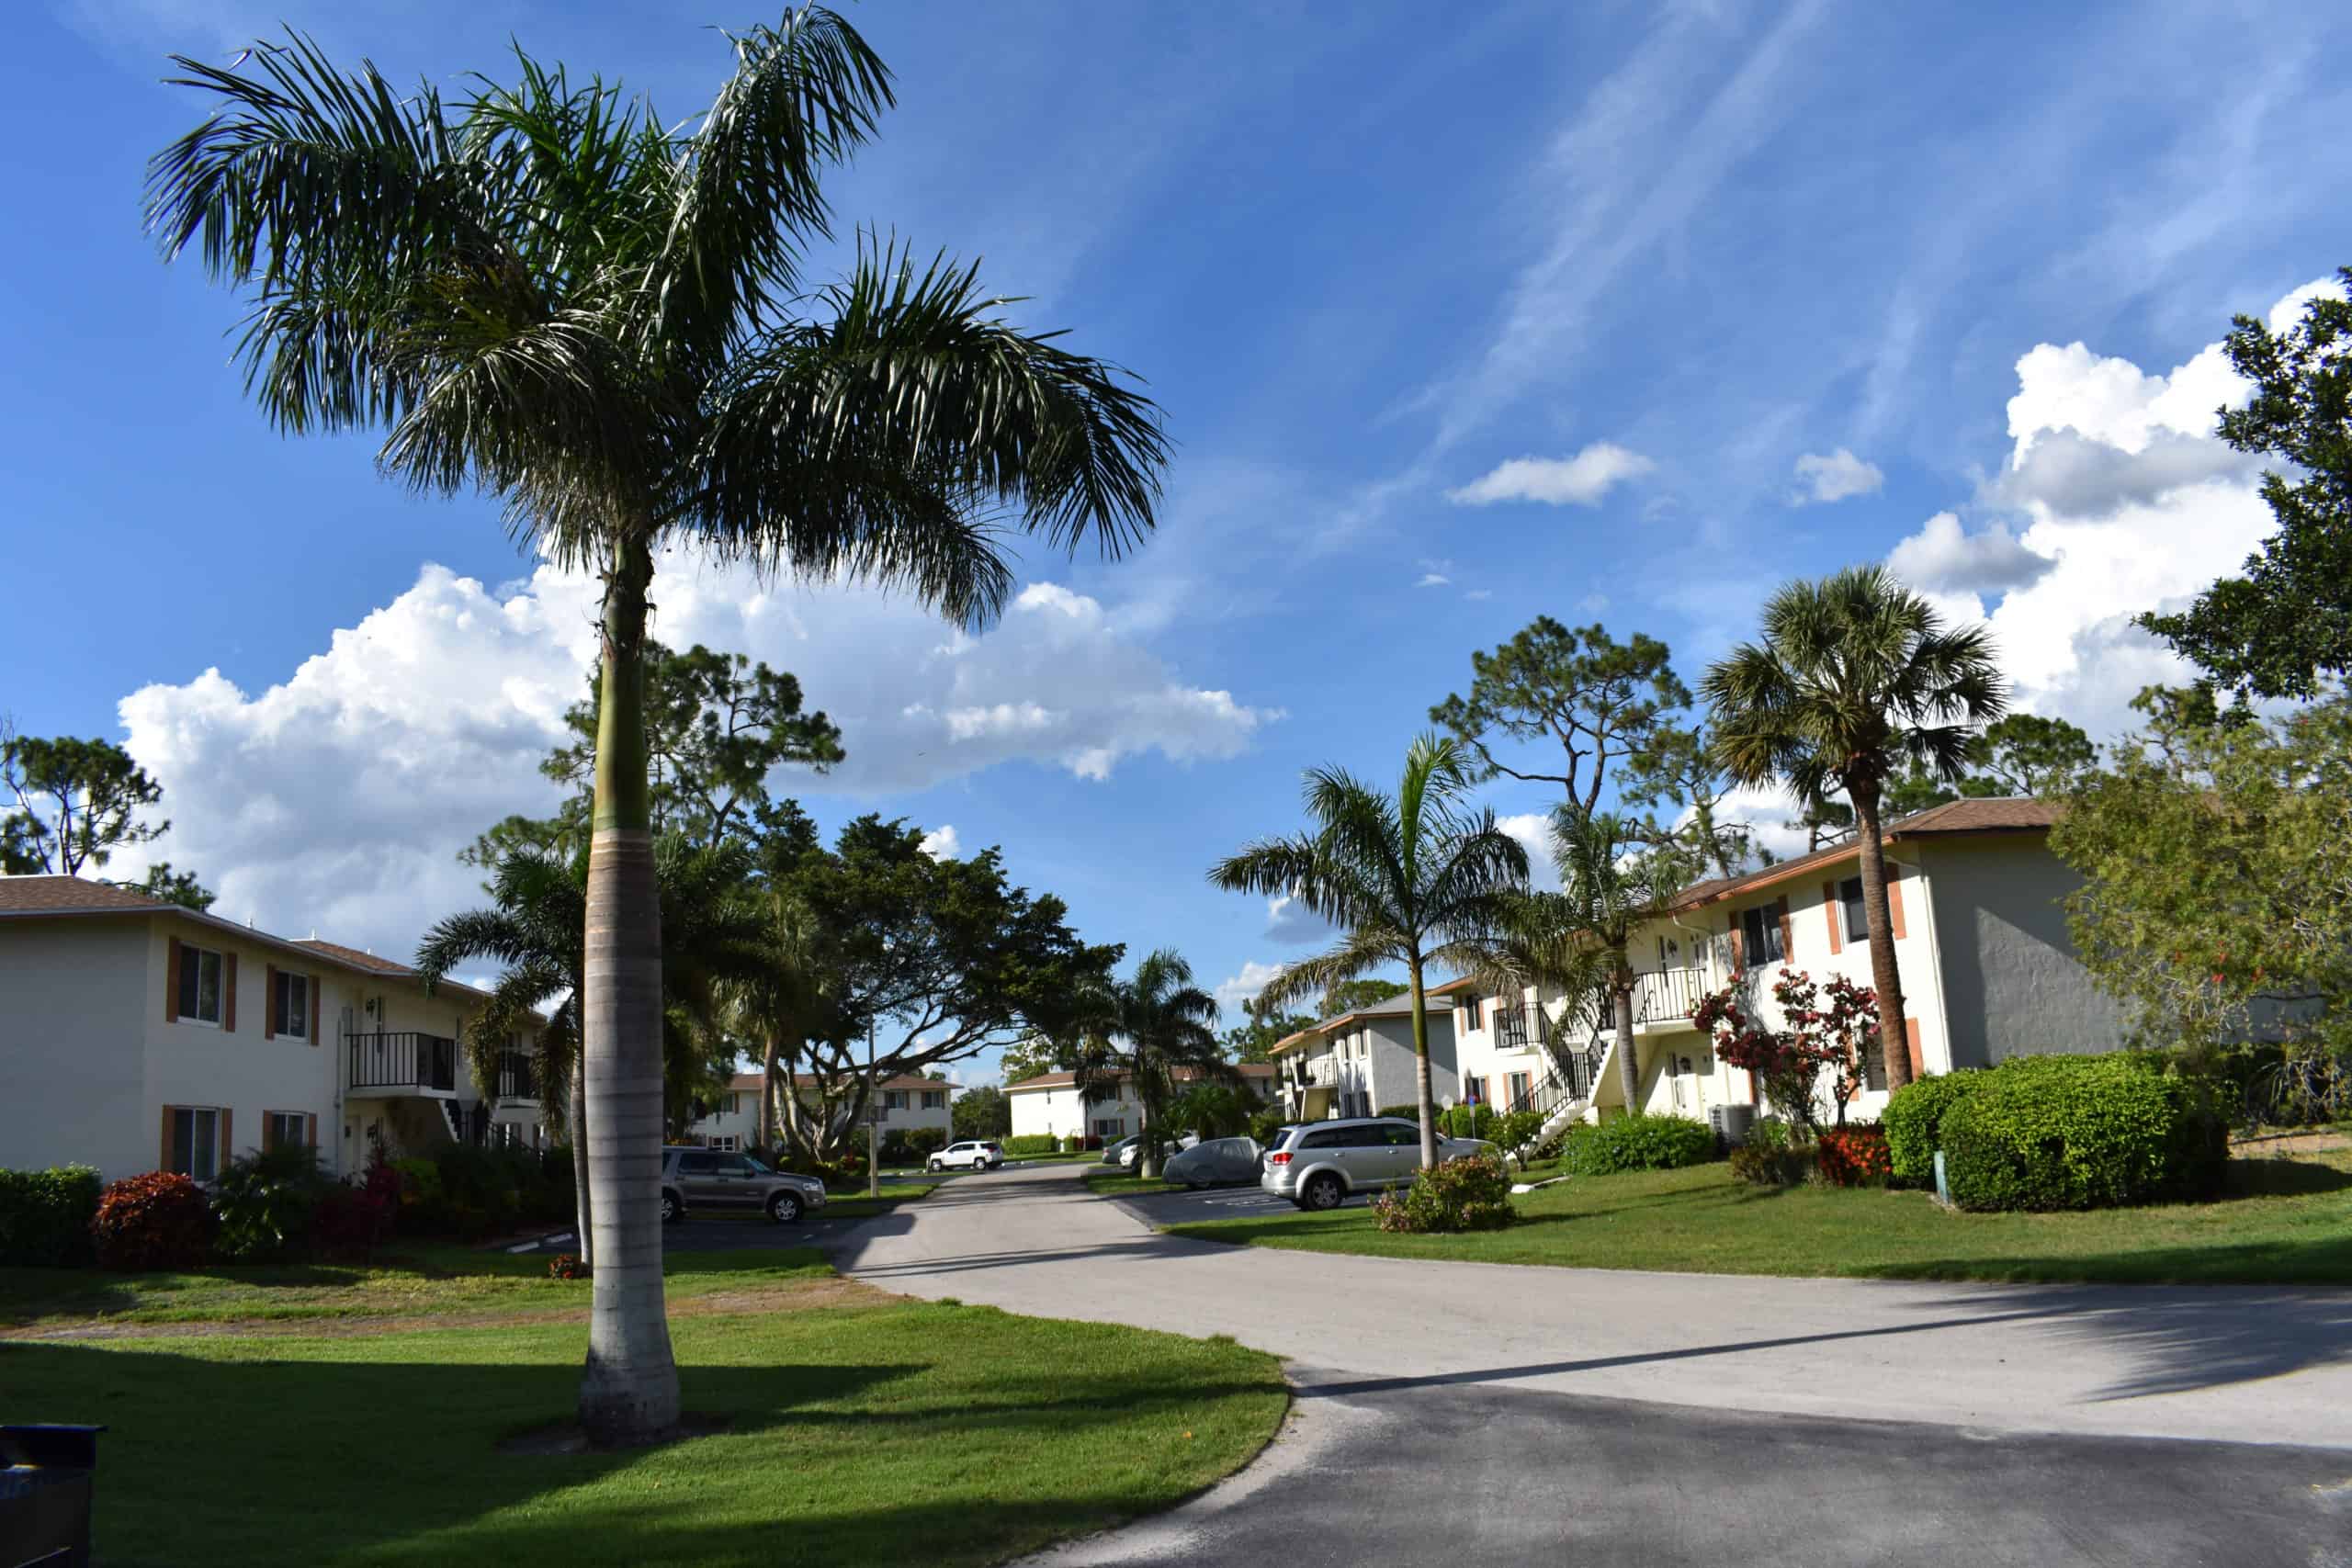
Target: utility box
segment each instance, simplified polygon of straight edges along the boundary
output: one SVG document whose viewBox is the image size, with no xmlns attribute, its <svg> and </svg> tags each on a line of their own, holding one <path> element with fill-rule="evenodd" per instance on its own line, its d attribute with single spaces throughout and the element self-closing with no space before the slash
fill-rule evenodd
<svg viewBox="0 0 2352 1568">
<path fill-rule="evenodd" d="M 1710 1122 L 1719 1146 L 1727 1149 L 1743 1145 L 1748 1139 L 1756 1121 L 1756 1108 L 1748 1105 L 1725 1104 L 1710 1107 Z"/>
<path fill-rule="evenodd" d="M 86 1568 L 91 1562 L 91 1517 L 97 1438 L 104 1427 L 64 1425 L 0 1425 L 0 1568 Z"/>
</svg>

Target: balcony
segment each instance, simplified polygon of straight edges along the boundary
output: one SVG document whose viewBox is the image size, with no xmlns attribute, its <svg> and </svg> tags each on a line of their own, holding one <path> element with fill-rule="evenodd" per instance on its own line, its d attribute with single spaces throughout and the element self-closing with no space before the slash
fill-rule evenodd
<svg viewBox="0 0 2352 1568">
<path fill-rule="evenodd" d="M 1662 1023 L 1690 1020 L 1705 994 L 1703 971 L 1694 966 L 1637 973 L 1634 998 L 1635 1023 Z"/>
<path fill-rule="evenodd" d="M 382 1032 L 348 1036 L 348 1088 L 353 1090 L 380 1089 L 428 1093 L 454 1093 L 457 1086 L 458 1045 L 454 1039 L 416 1032 Z"/>
<path fill-rule="evenodd" d="M 503 1050 L 499 1054 L 495 1099 L 501 1101 L 519 1100 L 531 1101 L 538 1099 L 532 1060 L 526 1053 Z"/>
</svg>

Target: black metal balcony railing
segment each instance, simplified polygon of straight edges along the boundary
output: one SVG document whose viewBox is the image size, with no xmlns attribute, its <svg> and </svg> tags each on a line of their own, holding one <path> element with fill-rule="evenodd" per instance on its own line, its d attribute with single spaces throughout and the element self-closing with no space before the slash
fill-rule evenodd
<svg viewBox="0 0 2352 1568">
<path fill-rule="evenodd" d="M 1692 966 L 1639 973 L 1636 976 L 1635 1016 L 1638 1021 L 1651 1021 L 1687 1019 L 1693 1015 L 1703 993 L 1702 972 Z"/>
<path fill-rule="evenodd" d="M 499 1056 L 496 1090 L 498 1100 L 531 1100 L 537 1098 L 533 1064 L 529 1056 L 518 1052 L 502 1052 Z"/>
<path fill-rule="evenodd" d="M 1540 1006 L 1521 1005 L 1517 1006 L 1497 1005 L 1493 1026 L 1498 1048 L 1505 1050 L 1524 1049 L 1547 1043 L 1552 1030 L 1548 1016 Z"/>
<path fill-rule="evenodd" d="M 456 1089 L 458 1048 L 454 1039 L 416 1032 L 381 1032 L 348 1037 L 349 1073 L 348 1088 L 409 1088 L 452 1091 Z"/>
</svg>

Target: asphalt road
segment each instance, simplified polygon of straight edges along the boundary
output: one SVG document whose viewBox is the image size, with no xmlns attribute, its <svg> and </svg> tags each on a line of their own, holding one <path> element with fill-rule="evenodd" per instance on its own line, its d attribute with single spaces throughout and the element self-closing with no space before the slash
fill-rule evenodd
<svg viewBox="0 0 2352 1568">
<path fill-rule="evenodd" d="M 1089 1193 L 1068 1165 L 971 1178 L 823 1239 L 843 1271 L 904 1293 L 1236 1338 L 1285 1356 L 1298 1397 L 1295 1429 L 1238 1477 L 1170 1515 L 1046 1556 L 1057 1564 L 1261 1560 L 1300 1565 L 1387 1562 L 2249 1564 L 2352 1568 L 2352 1292 L 2297 1290 L 1979 1286 L 1528 1269 L 1226 1247 L 1159 1236 L 1148 1224 L 1257 1199 L 1248 1189 L 1107 1201 Z"/>
</svg>

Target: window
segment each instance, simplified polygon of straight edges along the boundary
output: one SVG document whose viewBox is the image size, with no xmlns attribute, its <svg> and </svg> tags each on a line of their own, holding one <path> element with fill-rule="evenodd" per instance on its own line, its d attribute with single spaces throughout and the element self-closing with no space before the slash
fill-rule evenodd
<svg viewBox="0 0 2352 1568">
<path fill-rule="evenodd" d="M 1884 1052 L 1881 1038 L 1874 1031 L 1860 1045 L 1864 1089 L 1882 1093 L 1887 1088 L 1884 1067 Z"/>
<path fill-rule="evenodd" d="M 738 1092 L 728 1092 L 722 1095 L 720 1103 L 722 1114 L 734 1115 L 741 1113 L 741 1098 Z"/>
<path fill-rule="evenodd" d="M 1507 1074 L 1507 1082 L 1509 1096 L 1509 1108 L 1515 1110 L 1526 1104 L 1532 1096 L 1532 1075 L 1524 1071 Z"/>
<path fill-rule="evenodd" d="M 709 1147 L 716 1151 L 729 1153 L 737 1152 L 740 1148 L 740 1137 L 736 1134 L 721 1134 L 711 1137 Z"/>
<path fill-rule="evenodd" d="M 1092 1125 L 1094 1135 L 1105 1138 L 1116 1138 L 1125 1136 L 1125 1119 L 1106 1118 L 1095 1120 Z"/>
<path fill-rule="evenodd" d="M 1861 877 L 1856 876 L 1848 879 L 1839 886 L 1838 894 L 1844 908 L 1845 936 L 1849 942 L 1867 942 L 1868 929 Z"/>
<path fill-rule="evenodd" d="M 182 943 L 176 1012 L 180 1021 L 219 1025 L 222 1018 L 222 995 L 223 958 L 221 953 Z"/>
<path fill-rule="evenodd" d="M 903 1090 L 886 1090 L 883 1096 L 883 1103 L 885 1111 L 902 1111 L 908 1109 L 908 1093 Z"/>
<path fill-rule="evenodd" d="M 308 1114 L 300 1112 L 269 1111 L 265 1113 L 265 1148 L 274 1149 L 307 1147 L 311 1145 Z"/>
<path fill-rule="evenodd" d="M 1464 1080 L 1464 1100 L 1465 1103 L 1483 1103 L 1486 1099 L 1486 1082 L 1481 1078 L 1465 1077 Z"/>
<path fill-rule="evenodd" d="M 270 1000 L 276 1016 L 275 1033 L 300 1040 L 314 1038 L 311 1025 L 311 1002 L 310 980 L 308 975 L 281 971 L 274 971 L 276 994 Z M 184 948 L 183 973 L 185 977 L 186 952 Z"/>
<path fill-rule="evenodd" d="M 679 1176 L 707 1176 L 714 1173 L 719 1163 L 716 1156 L 706 1152 L 688 1152 L 679 1155 L 677 1168 Z"/>
<path fill-rule="evenodd" d="M 1354 1133 L 1347 1129 L 1330 1129 L 1311 1132 L 1297 1140 L 1295 1147 L 1303 1150 L 1353 1146 Z"/>
<path fill-rule="evenodd" d="M 947 1097 L 945 1090 L 922 1090 L 921 1094 L 921 1109 L 927 1111 L 936 1111 L 946 1108 Z"/>
<path fill-rule="evenodd" d="M 1397 1147 L 1418 1147 L 1419 1141 L 1419 1126 L 1398 1122 L 1386 1122 L 1379 1124 L 1374 1130 L 1374 1136 L 1364 1141 L 1376 1145 Z"/>
<path fill-rule="evenodd" d="M 1482 998 L 1472 997 L 1464 1001 L 1463 1009 L 1464 1021 L 1462 1027 L 1466 1031 L 1476 1032 L 1484 1028 L 1483 1016 L 1484 1002 Z"/>
<path fill-rule="evenodd" d="M 1752 969 L 1766 964 L 1782 962 L 1786 958 L 1778 910 L 1774 907 L 1765 906 L 1746 910 L 1740 915 L 1745 965 Z"/>
<path fill-rule="evenodd" d="M 220 1162 L 220 1142 L 221 1112 L 213 1109 L 169 1108 L 170 1139 L 166 1169 L 206 1182 L 217 1176 Z"/>
</svg>

